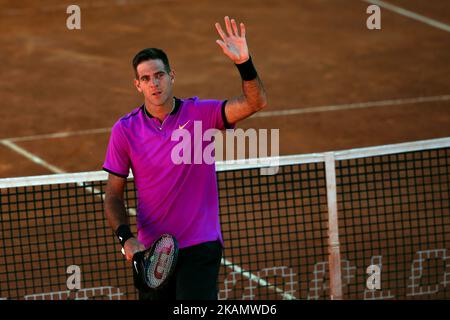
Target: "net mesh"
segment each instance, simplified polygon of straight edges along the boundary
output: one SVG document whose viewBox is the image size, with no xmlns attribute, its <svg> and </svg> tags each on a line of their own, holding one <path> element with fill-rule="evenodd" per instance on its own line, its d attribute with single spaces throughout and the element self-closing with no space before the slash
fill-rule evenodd
<svg viewBox="0 0 450 320">
<path fill-rule="evenodd" d="M 104 182 L 86 182 L 81 184 L 62 184 L 2 189 L 1 198 L 1 224 L 2 244 L 0 256 L 0 285 L 1 297 L 12 299 L 48 299 L 55 292 L 63 291 L 72 285 L 67 272 L 68 266 L 79 266 L 81 273 L 82 290 L 98 296 L 103 296 L 98 287 L 112 287 L 117 297 L 124 293 L 123 288 L 130 288 L 131 268 L 126 264 L 114 237 L 103 215 L 103 204 Z M 135 192 L 127 187 L 128 206 L 135 201 Z"/>
<path fill-rule="evenodd" d="M 290 299 L 311 296 L 325 299 L 328 293 L 316 279 L 322 279 L 323 263 L 327 261 L 327 212 L 325 171 L 323 162 L 285 166 L 281 167 L 277 175 L 265 176 L 261 175 L 259 169 L 237 170 L 220 173 L 218 177 L 222 230 L 225 243 L 224 262 L 219 280 L 220 286 L 219 299 Z"/>
<path fill-rule="evenodd" d="M 341 254 L 346 264 L 342 271 L 345 276 L 344 297 L 351 299 L 363 298 L 370 299 L 392 298 L 399 299 L 431 298 L 436 299 L 450 298 L 450 246 L 449 181 L 449 148 L 436 149 L 339 161 L 336 168 Z M 365 272 L 370 265 L 379 266 L 381 273 L 382 290 L 370 290 L 366 288 L 366 279 L 370 276 Z"/>
<path fill-rule="evenodd" d="M 342 277 L 344 298 L 355 299 L 418 298 L 423 299 L 450 298 L 450 272 L 449 147 L 437 149 L 403 152 L 336 161 L 336 180 Z M 225 245 L 218 285 L 218 299 L 329 299 L 328 230 L 327 186 L 324 161 L 313 161 L 309 163 L 282 164 L 277 175 L 261 175 L 259 168 L 229 169 L 218 172 L 221 227 Z M 121 247 L 105 219 L 103 203 L 105 181 L 85 181 L 81 183 L 67 183 L 62 181 L 58 184 L 1 188 L 0 236 L 0 299 L 137 299 L 131 267 L 120 252 Z M 132 179 L 127 182 L 125 193 L 126 206 L 130 213 L 132 231 L 136 233 L 135 222 L 136 192 Z M 369 290 L 367 268 L 371 265 L 381 270 L 381 289 Z"/>
</svg>

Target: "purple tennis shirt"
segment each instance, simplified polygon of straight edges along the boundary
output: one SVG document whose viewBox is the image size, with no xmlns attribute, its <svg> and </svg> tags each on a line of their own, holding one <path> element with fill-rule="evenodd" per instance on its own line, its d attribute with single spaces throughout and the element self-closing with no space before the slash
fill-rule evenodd
<svg viewBox="0 0 450 320">
<path fill-rule="evenodd" d="M 176 164 L 172 158 L 173 148 L 180 145 L 181 137 L 178 142 L 171 139 L 174 130 L 186 130 L 194 140 L 194 131 L 198 134 L 200 123 L 202 134 L 209 129 L 217 129 L 221 130 L 232 127 L 226 121 L 224 110 L 226 101 L 216 100 L 201 100 L 195 97 L 187 99 L 175 99 L 174 108 L 161 123 L 147 112 L 144 105 L 136 109 L 116 122 L 112 129 L 103 169 L 112 174 L 126 178 L 131 167 L 137 192 L 137 221 L 138 239 L 148 248 L 161 234 L 168 233 L 174 235 L 182 248 L 210 241 L 220 240 L 223 245 L 219 217 L 219 208 L 215 164 L 211 163 L 194 161 L 194 141 L 191 144 L 191 162 Z M 211 142 L 202 141 L 200 145 L 203 151 Z"/>
</svg>

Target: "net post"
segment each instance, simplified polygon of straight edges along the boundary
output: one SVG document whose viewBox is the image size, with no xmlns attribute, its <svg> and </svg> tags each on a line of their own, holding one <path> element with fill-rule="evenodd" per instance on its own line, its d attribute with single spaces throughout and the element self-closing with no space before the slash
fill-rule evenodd
<svg viewBox="0 0 450 320">
<path fill-rule="evenodd" d="M 342 289 L 341 262 L 340 254 L 339 231 L 338 225 L 337 204 L 336 178 L 335 163 L 335 156 L 333 152 L 328 152 L 324 154 L 325 158 L 326 179 L 327 189 L 328 217 L 328 236 L 329 258 L 330 289 L 330 300 L 343 300 Z"/>
</svg>

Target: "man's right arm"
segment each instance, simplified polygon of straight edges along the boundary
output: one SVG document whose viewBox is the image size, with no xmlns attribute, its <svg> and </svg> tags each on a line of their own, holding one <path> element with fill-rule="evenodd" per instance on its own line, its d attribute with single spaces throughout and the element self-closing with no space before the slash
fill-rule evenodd
<svg viewBox="0 0 450 320">
<path fill-rule="evenodd" d="M 129 218 L 125 208 L 124 199 L 124 191 L 126 180 L 125 178 L 119 177 L 112 174 L 109 174 L 105 192 L 105 214 L 109 224 L 117 236 L 117 231 L 120 226 L 129 226 Z M 133 236 L 124 243 L 124 249 L 127 260 L 131 260 L 135 252 L 145 250 L 145 247 Z"/>
</svg>

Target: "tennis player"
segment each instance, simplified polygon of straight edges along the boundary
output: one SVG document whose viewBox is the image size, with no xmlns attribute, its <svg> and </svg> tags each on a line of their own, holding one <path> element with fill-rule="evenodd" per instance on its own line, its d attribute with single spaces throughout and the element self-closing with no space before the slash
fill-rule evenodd
<svg viewBox="0 0 450 320">
<path fill-rule="evenodd" d="M 132 59 L 136 78 L 133 83 L 144 98 L 144 104 L 116 122 L 112 129 L 103 169 L 109 173 L 105 201 L 106 217 L 124 249 L 127 260 L 131 260 L 134 253 L 149 248 L 158 237 L 167 232 L 176 237 L 180 248 L 176 269 L 168 284 L 162 289 L 139 292 L 139 298 L 155 300 L 217 299 L 217 281 L 222 253 L 223 243 L 219 221 L 218 191 L 214 164 L 174 164 L 171 157 L 173 147 L 179 142 L 171 140 L 172 132 L 181 129 L 188 130 L 193 137 L 194 121 L 201 121 L 203 132 L 212 128 L 220 129 L 233 128 L 235 124 L 265 107 L 267 103 L 265 91 L 250 57 L 243 23 L 238 26 L 235 20 L 225 16 L 225 32 L 219 23 L 214 24 L 221 39 L 216 41 L 225 54 L 233 61 L 241 75 L 243 94 L 227 100 L 202 100 L 197 98 L 179 99 L 173 96 L 175 73 L 171 68 L 166 54 L 161 49 L 149 48 L 141 51 Z M 130 167 L 133 173 L 138 197 L 137 212 L 137 238 L 131 232 L 124 202 L 124 190 Z"/>
</svg>

